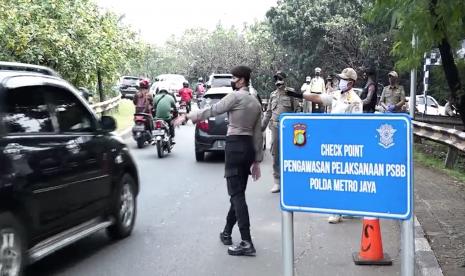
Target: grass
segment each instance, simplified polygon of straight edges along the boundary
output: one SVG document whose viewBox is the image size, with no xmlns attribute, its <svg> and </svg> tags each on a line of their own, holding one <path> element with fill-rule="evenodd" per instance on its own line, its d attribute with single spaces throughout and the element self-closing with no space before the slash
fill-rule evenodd
<svg viewBox="0 0 465 276">
<path fill-rule="evenodd" d="M 424 140 L 422 144 L 415 144 L 414 149 L 414 159 L 415 163 L 418 163 L 427 167 L 435 169 L 441 171 L 450 176 L 462 182 L 465 182 L 465 172 L 463 164 L 463 156 L 459 155 L 457 165 L 456 163 L 455 169 L 447 169 L 444 164 L 445 158 L 445 154 L 447 151 L 447 147 L 440 145 L 431 145 L 432 142 L 427 142 L 427 144 Z"/>
<path fill-rule="evenodd" d="M 114 117 L 117 123 L 117 131 L 121 131 L 131 126 L 133 122 L 133 116 L 135 109 L 134 110 L 134 105 L 131 101 L 127 99 L 123 99 L 122 101 L 121 99 L 119 106 L 112 111 L 107 115 L 109 115 Z"/>
</svg>

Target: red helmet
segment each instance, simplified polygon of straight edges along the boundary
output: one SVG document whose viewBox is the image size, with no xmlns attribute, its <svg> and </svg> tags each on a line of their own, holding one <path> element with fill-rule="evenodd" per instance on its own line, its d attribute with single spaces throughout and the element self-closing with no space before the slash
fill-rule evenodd
<svg viewBox="0 0 465 276">
<path fill-rule="evenodd" d="M 143 79 L 139 81 L 139 88 L 142 89 L 147 89 L 149 88 L 149 84 L 148 80 L 144 79 Z"/>
</svg>

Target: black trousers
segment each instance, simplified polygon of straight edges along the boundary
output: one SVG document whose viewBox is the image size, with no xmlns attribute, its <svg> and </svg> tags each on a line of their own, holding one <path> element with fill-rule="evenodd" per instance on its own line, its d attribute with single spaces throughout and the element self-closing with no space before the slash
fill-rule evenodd
<svg viewBox="0 0 465 276">
<path fill-rule="evenodd" d="M 230 207 L 226 219 L 226 224 L 224 230 L 225 233 L 231 233 L 234 226 L 237 222 L 240 231 L 242 240 L 251 240 L 250 229 L 250 222 L 248 208 L 246 201 L 245 193 L 250 172 L 250 168 L 255 158 L 254 148 L 252 136 L 241 136 L 227 136 L 226 140 L 225 155 L 225 175 L 228 193 L 230 197 Z"/>
</svg>

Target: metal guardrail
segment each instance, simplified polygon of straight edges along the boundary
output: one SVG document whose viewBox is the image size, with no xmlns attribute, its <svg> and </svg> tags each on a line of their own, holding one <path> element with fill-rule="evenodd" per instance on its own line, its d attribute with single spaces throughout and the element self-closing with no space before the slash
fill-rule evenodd
<svg viewBox="0 0 465 276">
<path fill-rule="evenodd" d="M 445 162 L 445 168 L 454 168 L 458 155 L 459 151 L 465 152 L 465 132 L 455 129 L 447 128 L 426 123 L 417 121 L 412 121 L 414 128 L 413 132 L 415 136 L 426 139 L 448 146 L 448 150 Z"/>
<path fill-rule="evenodd" d="M 94 111 L 97 113 L 101 113 L 112 109 L 119 105 L 119 101 L 121 100 L 121 95 L 119 95 L 115 97 L 106 101 L 97 103 L 90 106 L 94 109 Z"/>
<path fill-rule="evenodd" d="M 459 116 L 449 117 L 451 116 L 429 115 L 418 113 L 416 113 L 414 119 L 416 121 L 418 121 L 448 128 L 460 129 L 464 129 L 464 126 L 462 121 L 460 117 Z"/>
</svg>

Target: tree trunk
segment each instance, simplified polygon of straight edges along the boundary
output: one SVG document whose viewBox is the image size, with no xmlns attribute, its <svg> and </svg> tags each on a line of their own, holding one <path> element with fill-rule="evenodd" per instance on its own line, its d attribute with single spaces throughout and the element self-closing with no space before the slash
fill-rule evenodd
<svg viewBox="0 0 465 276">
<path fill-rule="evenodd" d="M 458 104 L 457 107 L 465 127 L 465 93 L 463 93 L 460 79 L 458 69 L 455 62 L 452 48 L 447 38 L 446 34 L 444 34 L 444 37 L 441 41 L 438 46 L 440 52 L 442 65 L 444 70 L 445 75 L 450 91 L 450 99 L 454 103 L 458 103 Z M 438 16 L 436 12 L 437 4 L 438 0 L 431 0 L 429 8 L 431 14 L 436 21 L 434 28 L 437 31 L 439 26 Z M 457 96 L 459 96 L 458 102 L 457 101 Z"/>
<path fill-rule="evenodd" d="M 456 65 L 451 47 L 447 39 L 444 38 L 439 45 L 439 49 L 440 51 L 442 64 L 447 82 L 450 90 L 450 95 L 453 102 L 457 102 L 457 96 L 459 96 L 458 103 L 457 107 L 465 127 L 465 94 L 461 92 L 462 88 L 461 83 L 457 66 Z"/>
</svg>

